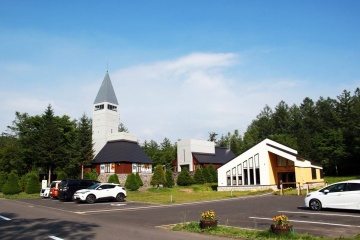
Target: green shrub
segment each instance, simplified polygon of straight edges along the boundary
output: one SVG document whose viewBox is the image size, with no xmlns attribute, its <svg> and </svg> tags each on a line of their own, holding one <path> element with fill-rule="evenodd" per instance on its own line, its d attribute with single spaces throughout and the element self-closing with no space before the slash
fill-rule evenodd
<svg viewBox="0 0 360 240">
<path fill-rule="evenodd" d="M 195 171 L 194 176 L 194 182 L 197 184 L 204 184 L 205 182 L 205 180 L 201 169 L 199 168 L 198 167 Z"/>
<path fill-rule="evenodd" d="M 32 172 L 28 174 L 30 175 L 29 176 L 27 180 L 25 191 L 28 194 L 38 193 L 40 190 L 39 176 L 36 173 Z"/>
<path fill-rule="evenodd" d="M 108 183 L 120 184 L 119 179 L 117 174 L 113 174 L 109 176 Z"/>
<path fill-rule="evenodd" d="M 7 180 L 5 184 L 3 185 L 3 189 L 2 189 L 4 194 L 10 195 L 17 194 L 21 192 L 21 188 L 19 184 L 19 180 L 18 176 L 15 171 L 12 171 L 9 175 Z"/>
<path fill-rule="evenodd" d="M 136 179 L 140 187 L 143 186 L 143 182 L 141 178 L 139 173 L 137 171 L 136 175 Z"/>
<path fill-rule="evenodd" d="M 218 178 L 217 171 L 213 165 L 211 163 L 208 168 L 209 170 L 209 172 L 212 177 L 213 182 L 217 182 L 216 183 L 218 182 Z"/>
<path fill-rule="evenodd" d="M 169 187 L 170 188 L 174 186 L 175 184 L 173 173 L 171 169 L 167 169 L 165 174 L 166 176 L 166 187 Z"/>
<path fill-rule="evenodd" d="M 93 169 L 89 172 L 84 172 L 83 177 L 83 179 L 97 180 L 98 176 L 98 175 L 95 169 Z"/>
<path fill-rule="evenodd" d="M 8 177 L 8 173 L 7 173 L 3 171 L 1 171 L 0 174 L 0 192 L 2 192 L 3 185 L 5 184 Z"/>
<path fill-rule="evenodd" d="M 155 187 L 155 186 L 159 187 L 160 184 L 165 184 L 166 179 L 165 178 L 165 173 L 163 169 L 163 166 L 159 164 L 159 165 L 156 166 L 154 170 L 154 173 L 151 179 L 150 184 Z"/>
<path fill-rule="evenodd" d="M 68 178 L 67 174 L 64 172 L 62 171 L 57 174 L 57 178 L 55 179 L 60 180 L 64 180 Z"/>
<path fill-rule="evenodd" d="M 177 184 L 180 186 L 187 186 L 192 185 L 194 181 L 190 174 L 189 173 L 188 169 L 184 167 L 183 167 L 179 175 L 177 180 Z"/>
<path fill-rule="evenodd" d="M 203 175 L 206 183 L 212 183 L 213 181 L 213 179 L 211 173 L 209 172 L 209 168 L 206 166 L 204 166 L 202 170 Z"/>
<path fill-rule="evenodd" d="M 129 189 L 130 191 L 134 191 L 138 190 L 140 186 L 139 187 L 137 180 L 136 182 L 136 177 L 134 173 L 132 173 L 128 175 L 126 180 L 125 185 L 126 189 Z"/>
</svg>

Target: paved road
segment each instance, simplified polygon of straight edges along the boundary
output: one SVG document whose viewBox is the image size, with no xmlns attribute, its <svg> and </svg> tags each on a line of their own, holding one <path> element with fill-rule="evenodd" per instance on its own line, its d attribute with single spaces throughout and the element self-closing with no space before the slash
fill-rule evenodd
<svg viewBox="0 0 360 240">
<path fill-rule="evenodd" d="M 185 204 L 160 205 L 131 202 L 118 203 L 114 202 L 108 202 L 92 204 L 79 204 L 48 199 L 31 199 L 19 201 L 9 200 L 0 200 L 0 231 L 1 239 L 48 239 L 52 236 L 62 239 L 170 239 L 178 240 L 187 239 L 220 239 L 197 234 L 169 231 L 158 227 L 165 225 L 199 220 L 200 212 L 211 209 L 215 211 L 220 220 L 220 224 L 244 228 L 259 229 L 268 229 L 272 222 L 271 218 L 276 215 L 285 214 L 289 217 L 297 232 L 323 236 L 339 237 L 353 236 L 360 233 L 360 211 L 328 211 L 314 212 L 303 208 L 303 196 L 283 196 L 265 195 L 240 198 L 233 198 L 224 200 Z"/>
</svg>

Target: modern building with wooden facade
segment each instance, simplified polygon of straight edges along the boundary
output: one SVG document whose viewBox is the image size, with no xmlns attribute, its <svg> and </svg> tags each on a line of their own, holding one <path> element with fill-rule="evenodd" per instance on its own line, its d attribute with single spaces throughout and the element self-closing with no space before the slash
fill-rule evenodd
<svg viewBox="0 0 360 240">
<path fill-rule="evenodd" d="M 253 189 L 264 189 L 266 188 L 279 189 L 281 184 L 285 187 L 297 187 L 304 188 L 310 185 L 320 185 L 324 184 L 323 173 L 323 169 L 321 166 L 314 164 L 298 155 L 297 151 L 286 146 L 278 143 L 269 139 L 266 139 L 237 157 L 218 168 L 218 191 L 228 191 L 233 190 L 237 191 Z"/>
</svg>

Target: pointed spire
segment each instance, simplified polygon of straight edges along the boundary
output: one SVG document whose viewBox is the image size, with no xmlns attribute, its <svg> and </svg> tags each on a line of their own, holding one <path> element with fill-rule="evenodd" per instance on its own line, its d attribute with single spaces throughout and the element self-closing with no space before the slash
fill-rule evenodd
<svg viewBox="0 0 360 240">
<path fill-rule="evenodd" d="M 107 102 L 118 105 L 118 103 L 112 84 L 108 73 L 107 71 L 101 86 L 95 99 L 94 104 L 102 103 L 103 102 Z"/>
</svg>

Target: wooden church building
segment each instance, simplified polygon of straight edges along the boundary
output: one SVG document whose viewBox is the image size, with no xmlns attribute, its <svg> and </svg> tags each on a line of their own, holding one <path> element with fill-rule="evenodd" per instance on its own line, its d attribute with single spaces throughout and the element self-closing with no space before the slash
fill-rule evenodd
<svg viewBox="0 0 360 240">
<path fill-rule="evenodd" d="M 132 134 L 118 131 L 119 125 L 119 106 L 115 92 L 108 73 L 107 71 L 106 74 L 101 85 L 94 102 L 93 107 L 92 130 L 93 130 L 92 138 L 94 145 L 94 151 L 95 158 L 93 162 L 93 167 L 99 175 L 120 174 L 140 173 L 147 174 L 152 174 L 152 161 L 140 147 L 136 136 Z"/>
</svg>

